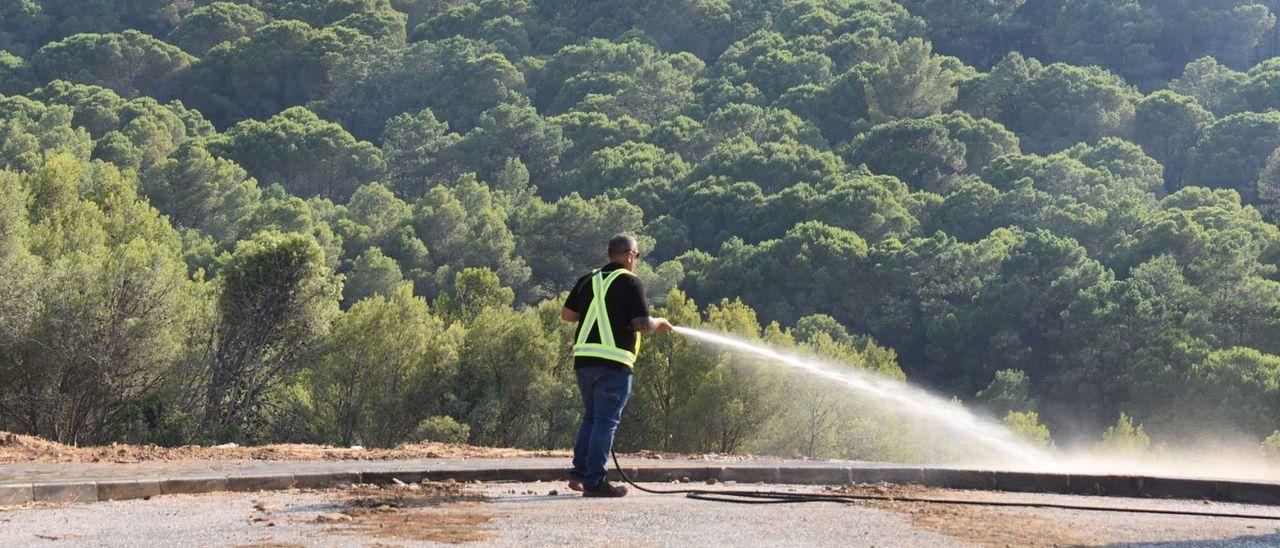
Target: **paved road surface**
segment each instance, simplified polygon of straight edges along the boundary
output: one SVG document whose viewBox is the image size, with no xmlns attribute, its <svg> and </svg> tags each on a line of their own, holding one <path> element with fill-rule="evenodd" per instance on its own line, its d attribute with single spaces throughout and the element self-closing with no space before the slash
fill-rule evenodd
<svg viewBox="0 0 1280 548">
<path fill-rule="evenodd" d="M 465 542 L 503 546 L 583 545 L 592 546 L 696 546 L 713 545 L 842 546 L 1066 545 L 1132 544 L 1154 546 L 1280 546 L 1280 522 L 1031 509 L 1000 509 L 902 503 L 773 505 L 734 505 L 639 493 L 620 500 L 585 499 L 568 494 L 560 484 L 513 484 L 401 487 L 163 496 L 147 500 L 16 507 L 0 510 L 0 546 L 230 546 L 410 546 Z M 914 493 L 930 496 L 1027 500 L 1279 514 L 1280 508 L 1182 501 L 1163 501 L 933 490 Z M 819 489 L 788 486 L 751 486 L 755 488 L 787 490 Z"/>
</svg>

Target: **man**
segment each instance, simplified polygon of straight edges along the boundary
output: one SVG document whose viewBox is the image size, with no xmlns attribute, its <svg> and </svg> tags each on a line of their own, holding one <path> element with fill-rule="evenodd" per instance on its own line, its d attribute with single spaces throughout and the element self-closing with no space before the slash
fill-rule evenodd
<svg viewBox="0 0 1280 548">
<path fill-rule="evenodd" d="M 607 459 L 611 451 L 615 433 L 631 389 L 633 367 L 640 345 L 640 332 L 669 332 L 673 327 L 666 319 L 650 317 L 643 286 L 633 272 L 641 256 L 636 239 L 621 233 L 610 240 L 608 246 L 609 263 L 578 280 L 566 300 L 561 315 L 563 321 L 579 323 L 574 348 L 575 371 L 584 406 L 583 418 L 574 448 L 573 467 L 570 473 L 570 489 L 582 490 L 584 497 L 622 497 L 628 492 L 625 487 L 612 485 L 605 479 Z"/>
</svg>

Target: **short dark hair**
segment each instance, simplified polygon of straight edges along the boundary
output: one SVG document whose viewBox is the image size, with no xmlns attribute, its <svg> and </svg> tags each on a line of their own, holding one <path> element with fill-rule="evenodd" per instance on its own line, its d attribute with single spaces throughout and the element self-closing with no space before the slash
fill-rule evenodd
<svg viewBox="0 0 1280 548">
<path fill-rule="evenodd" d="M 635 238 L 626 234 L 617 234 L 610 239 L 608 245 L 608 257 L 613 258 L 620 257 L 628 253 L 638 245 Z"/>
</svg>

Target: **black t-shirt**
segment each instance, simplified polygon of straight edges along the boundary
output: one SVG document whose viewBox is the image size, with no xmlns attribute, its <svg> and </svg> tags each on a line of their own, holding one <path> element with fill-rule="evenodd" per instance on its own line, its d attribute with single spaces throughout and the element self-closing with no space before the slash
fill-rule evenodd
<svg viewBox="0 0 1280 548">
<path fill-rule="evenodd" d="M 649 317 L 649 309 L 642 283 L 637 276 L 622 274 L 615 279 L 606 292 L 605 303 L 616 345 L 631 352 L 636 352 L 637 334 L 631 325 L 633 318 Z M 594 296 L 591 280 L 592 273 L 578 279 L 563 306 L 576 312 L 584 319 Z M 628 369 L 625 365 L 615 361 L 594 357 L 575 357 L 575 367 L 598 365 L 604 365 Z M 600 269 L 606 273 L 622 268 L 619 263 L 611 263 Z M 599 342 L 598 331 L 593 330 L 588 342 Z M 584 325 L 579 321 L 574 340 Z"/>
</svg>

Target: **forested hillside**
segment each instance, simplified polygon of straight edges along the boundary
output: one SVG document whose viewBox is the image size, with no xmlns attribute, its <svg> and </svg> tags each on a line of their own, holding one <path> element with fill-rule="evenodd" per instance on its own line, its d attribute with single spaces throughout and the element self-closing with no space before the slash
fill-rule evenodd
<svg viewBox="0 0 1280 548">
<path fill-rule="evenodd" d="M 927 386 L 991 413 L 1032 438 L 1067 445 L 1127 435 L 1140 444 L 1173 444 L 1207 435 L 1280 445 L 1280 3 L 1270 0 L 670 0 L 611 2 L 539 0 L 9 0 L 0 14 L 0 428 L 71 442 L 310 441 L 381 446 L 422 439 L 536 447 L 567 446 L 577 426 L 577 396 L 568 354 L 572 327 L 557 320 L 564 291 L 603 256 L 603 244 L 614 232 L 635 232 L 647 253 L 640 272 L 659 311 L 678 324 L 707 326 L 819 354 Z M 767 370 L 731 367 L 728 358 L 670 335 L 647 338 L 621 439 L 625 447 L 689 451 L 748 451 L 905 460 L 930 457 L 910 443 L 912 427 L 894 416 Z"/>
</svg>

